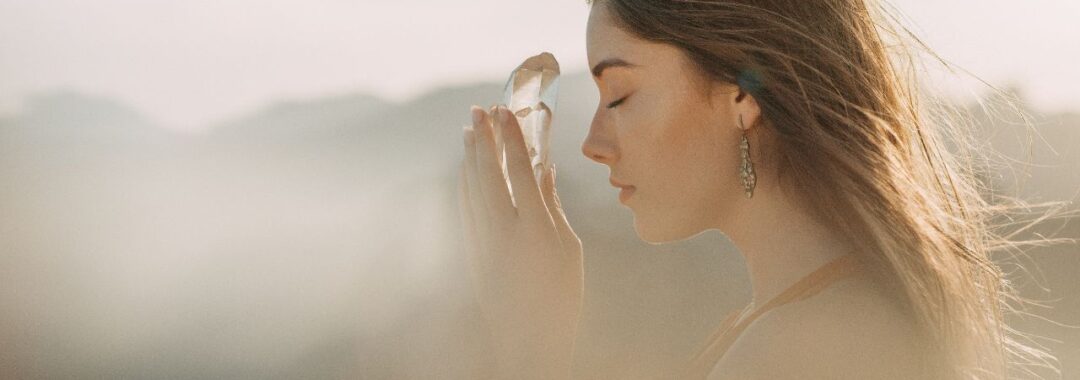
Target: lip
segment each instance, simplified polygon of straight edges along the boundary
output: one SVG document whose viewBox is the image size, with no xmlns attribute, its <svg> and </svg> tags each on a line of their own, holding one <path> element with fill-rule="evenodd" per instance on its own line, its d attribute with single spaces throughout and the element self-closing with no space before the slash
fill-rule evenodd
<svg viewBox="0 0 1080 380">
<path fill-rule="evenodd" d="M 633 194 L 637 188 L 631 185 L 627 185 L 615 180 L 613 177 L 608 179 L 612 186 L 622 189 L 619 194 L 619 199 L 621 203 L 625 203 Z"/>
<path fill-rule="evenodd" d="M 636 191 L 636 187 L 630 186 L 628 187 L 622 187 L 619 196 L 619 202 L 625 204 L 634 193 Z"/>
<path fill-rule="evenodd" d="M 622 183 L 617 181 L 613 178 L 609 178 L 609 181 L 612 186 L 617 187 L 624 188 L 629 187 L 633 187 L 633 186 L 625 184 Z"/>
</svg>

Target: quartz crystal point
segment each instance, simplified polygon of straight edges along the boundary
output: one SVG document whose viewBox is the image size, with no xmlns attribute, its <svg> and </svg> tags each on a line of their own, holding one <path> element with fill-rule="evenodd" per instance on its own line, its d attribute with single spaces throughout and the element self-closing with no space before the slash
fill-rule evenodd
<svg viewBox="0 0 1080 380">
<path fill-rule="evenodd" d="M 556 104 L 560 71 L 558 63 L 553 55 L 546 51 L 527 59 L 512 72 L 504 88 L 503 104 L 514 113 L 522 131 L 530 159 L 534 176 L 539 184 L 544 173 L 549 166 L 549 148 L 551 120 Z M 508 187 L 510 187 L 505 158 L 506 150 L 501 134 L 496 128 L 496 140 L 499 159 Z"/>
</svg>

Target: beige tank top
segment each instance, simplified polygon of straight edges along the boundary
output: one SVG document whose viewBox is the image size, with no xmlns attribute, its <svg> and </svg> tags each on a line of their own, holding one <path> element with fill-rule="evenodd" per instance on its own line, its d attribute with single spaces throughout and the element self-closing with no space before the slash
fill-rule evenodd
<svg viewBox="0 0 1080 380">
<path fill-rule="evenodd" d="M 678 379 L 705 379 L 713 368 L 746 327 L 750 324 L 759 316 L 772 309 L 785 304 L 807 298 L 820 292 L 831 284 L 852 274 L 857 270 L 857 264 L 856 257 L 852 254 L 847 254 L 833 260 L 807 275 L 763 305 L 755 310 L 748 316 L 737 323 L 738 317 L 747 313 L 750 305 L 731 312 L 698 350 L 694 356 L 684 365 L 680 369 Z"/>
</svg>

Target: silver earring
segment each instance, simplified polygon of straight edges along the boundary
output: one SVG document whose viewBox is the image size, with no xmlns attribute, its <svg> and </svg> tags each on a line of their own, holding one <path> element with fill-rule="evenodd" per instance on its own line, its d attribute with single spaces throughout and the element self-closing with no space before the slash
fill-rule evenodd
<svg viewBox="0 0 1080 380">
<path fill-rule="evenodd" d="M 746 195 L 747 198 L 752 198 L 753 192 L 756 185 L 756 178 L 750 158 L 749 149 L 749 143 L 747 137 L 746 130 L 743 121 L 742 115 L 740 113 L 739 118 L 740 127 L 742 130 L 742 137 L 740 142 L 741 160 L 741 164 L 739 169 Z"/>
</svg>

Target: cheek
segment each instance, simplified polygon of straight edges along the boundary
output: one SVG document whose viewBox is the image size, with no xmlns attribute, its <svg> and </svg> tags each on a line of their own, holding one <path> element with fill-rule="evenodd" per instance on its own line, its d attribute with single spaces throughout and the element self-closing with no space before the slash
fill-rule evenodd
<svg viewBox="0 0 1080 380">
<path fill-rule="evenodd" d="M 717 182 L 719 165 L 723 151 L 714 132 L 718 129 L 710 121 L 695 112 L 692 106 L 671 104 L 663 119 L 657 122 L 654 148 L 657 152 L 656 162 L 661 163 L 657 174 L 681 197 L 688 200 L 700 201 L 701 196 L 714 190 Z"/>
<path fill-rule="evenodd" d="M 698 224 L 714 214 L 715 196 L 721 192 L 722 182 L 721 164 L 724 150 L 718 143 L 715 127 L 695 112 L 694 106 L 687 102 L 664 102 L 657 99 L 655 106 L 635 117 L 635 126 L 625 142 L 632 143 L 632 148 L 626 152 L 633 156 L 635 174 L 639 174 L 640 192 L 636 211 L 650 225 L 661 225 L 680 230 L 696 227 L 683 224 Z"/>
</svg>

